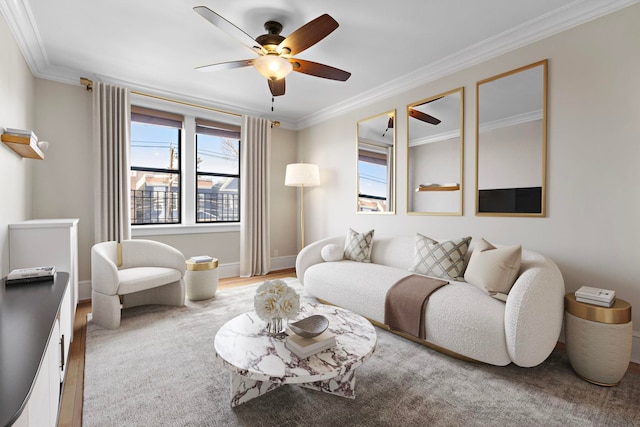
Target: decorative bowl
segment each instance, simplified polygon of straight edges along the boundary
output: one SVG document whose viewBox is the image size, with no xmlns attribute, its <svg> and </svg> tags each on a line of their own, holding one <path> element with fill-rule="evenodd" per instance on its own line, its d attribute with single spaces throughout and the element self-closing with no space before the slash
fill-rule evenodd
<svg viewBox="0 0 640 427">
<path fill-rule="evenodd" d="M 327 329 L 329 322 L 327 318 L 321 315 L 313 315 L 308 317 L 292 323 L 289 323 L 289 327 L 291 331 L 303 337 L 307 338 L 311 338 L 319 335 Z"/>
</svg>

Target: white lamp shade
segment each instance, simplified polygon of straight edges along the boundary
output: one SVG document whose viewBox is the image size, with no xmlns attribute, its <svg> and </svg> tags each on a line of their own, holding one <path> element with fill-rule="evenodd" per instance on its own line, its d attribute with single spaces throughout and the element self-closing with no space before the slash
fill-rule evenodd
<svg viewBox="0 0 640 427">
<path fill-rule="evenodd" d="M 268 54 L 259 57 L 254 60 L 253 64 L 257 71 L 266 78 L 274 81 L 286 77 L 293 69 L 292 64 L 284 58 L 276 55 Z"/>
<path fill-rule="evenodd" d="M 317 186 L 320 184 L 319 173 L 319 169 L 317 165 L 304 163 L 297 163 L 293 164 L 286 165 L 285 184 L 286 186 L 307 187 Z"/>
</svg>

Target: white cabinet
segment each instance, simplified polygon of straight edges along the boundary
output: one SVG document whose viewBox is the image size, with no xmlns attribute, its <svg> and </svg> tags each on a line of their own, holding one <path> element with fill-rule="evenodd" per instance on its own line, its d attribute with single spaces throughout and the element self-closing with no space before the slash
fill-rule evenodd
<svg viewBox="0 0 640 427">
<path fill-rule="evenodd" d="M 21 414 L 12 426 L 17 427 L 53 427 L 57 425 L 61 391 L 68 360 L 68 353 L 70 338 L 69 331 L 65 331 L 63 325 L 72 323 L 70 317 L 71 286 L 67 286 L 57 315 L 52 326 L 51 332 L 42 358 L 27 402 Z"/>
<path fill-rule="evenodd" d="M 78 300 L 78 219 L 38 219 L 9 224 L 9 270 L 39 266 L 54 265 L 58 271 L 64 271 L 70 273 L 69 286 L 71 290 L 70 307 L 71 321 L 69 325 L 61 324 L 61 329 L 66 332 L 73 331 L 73 321 Z M 68 338 L 73 338 L 71 333 Z"/>
</svg>

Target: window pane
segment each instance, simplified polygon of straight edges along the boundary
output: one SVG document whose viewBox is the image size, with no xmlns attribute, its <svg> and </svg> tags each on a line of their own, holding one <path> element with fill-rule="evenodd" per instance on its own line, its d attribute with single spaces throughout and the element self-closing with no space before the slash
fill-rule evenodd
<svg viewBox="0 0 640 427">
<path fill-rule="evenodd" d="M 173 224 L 180 223 L 180 189 L 179 174 L 163 173 L 155 173 L 143 171 L 131 171 L 130 179 L 131 185 L 131 224 Z"/>
<path fill-rule="evenodd" d="M 201 134 L 197 134 L 197 172 L 238 175 L 239 173 L 239 140 L 208 135 Z"/>
<path fill-rule="evenodd" d="M 180 129 L 136 122 L 131 122 L 131 163 L 132 167 L 138 167 L 164 169 L 179 170 L 179 153 Z"/>
<path fill-rule="evenodd" d="M 359 211 L 386 211 L 387 199 L 386 201 L 387 189 L 387 166 L 360 160 L 358 163 L 359 181 Z"/>
<path fill-rule="evenodd" d="M 230 178 L 198 175 L 197 182 L 197 213 L 196 222 L 237 222 L 240 220 L 239 203 L 239 178 Z"/>
</svg>

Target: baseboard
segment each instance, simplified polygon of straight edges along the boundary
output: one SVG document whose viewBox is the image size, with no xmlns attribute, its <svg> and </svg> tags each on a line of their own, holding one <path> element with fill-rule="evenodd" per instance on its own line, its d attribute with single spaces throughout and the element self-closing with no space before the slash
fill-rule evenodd
<svg viewBox="0 0 640 427">
<path fill-rule="evenodd" d="M 271 271 L 281 270 L 295 267 L 296 255 L 271 258 Z M 238 277 L 240 274 L 240 266 L 238 262 L 234 263 L 219 264 L 218 271 L 218 277 L 221 278 Z M 78 285 L 78 297 L 79 301 L 90 300 L 91 298 L 91 281 L 80 281 Z"/>
<path fill-rule="evenodd" d="M 91 285 L 91 281 L 87 280 L 83 281 L 79 281 L 78 286 L 78 301 L 83 301 L 92 299 L 91 298 L 91 292 L 92 288 Z"/>
</svg>

